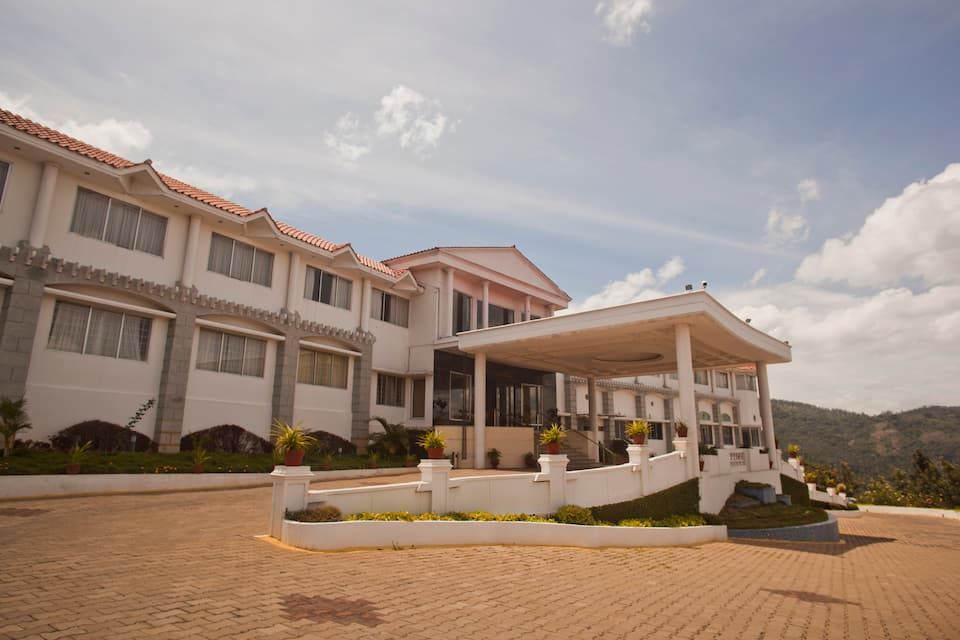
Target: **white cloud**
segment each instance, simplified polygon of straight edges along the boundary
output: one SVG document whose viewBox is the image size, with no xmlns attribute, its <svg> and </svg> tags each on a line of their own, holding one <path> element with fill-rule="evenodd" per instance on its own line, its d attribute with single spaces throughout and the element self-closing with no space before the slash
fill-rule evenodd
<svg viewBox="0 0 960 640">
<path fill-rule="evenodd" d="M 765 268 L 761 267 L 762 268 L 757 269 L 751 277 L 748 283 L 752 286 L 755 286 L 762 280 L 766 277 L 767 273 Z"/>
<path fill-rule="evenodd" d="M 792 214 L 777 208 L 773 208 L 769 211 L 767 220 L 765 237 L 768 242 L 774 245 L 782 246 L 794 244 L 807 239 L 810 233 L 809 224 L 804 216 L 798 213 Z"/>
<path fill-rule="evenodd" d="M 615 45 L 624 46 L 630 43 L 634 34 L 639 29 L 649 33 L 650 28 L 649 19 L 654 9 L 654 0 L 603 0 L 596 5 L 595 14 L 601 17 L 607 33 L 605 39 Z"/>
<path fill-rule="evenodd" d="M 169 167 L 157 165 L 158 169 L 163 172 L 187 183 L 230 199 L 239 193 L 255 191 L 261 187 L 260 181 L 248 176 L 224 173 L 213 173 L 205 169 L 190 165 L 173 165 Z"/>
<path fill-rule="evenodd" d="M 797 190 L 799 194 L 801 203 L 820 199 L 820 191 L 818 182 L 812 178 L 807 178 L 799 182 L 797 186 Z"/>
<path fill-rule="evenodd" d="M 340 117 L 332 131 L 325 132 L 324 137 L 325 144 L 333 153 L 335 158 L 340 165 L 351 170 L 356 167 L 360 158 L 370 152 L 371 148 L 368 134 L 361 129 L 359 119 L 353 114 L 349 112 Z"/>
<path fill-rule="evenodd" d="M 125 155 L 132 152 L 145 150 L 153 142 L 153 135 L 145 125 L 135 120 L 118 120 L 112 117 L 93 122 L 81 122 L 71 118 L 61 122 L 43 116 L 28 106 L 30 95 L 15 99 L 0 91 L 0 104 L 8 105 L 9 109 L 29 119 L 37 121 L 90 144 L 120 155 Z"/>
<path fill-rule="evenodd" d="M 682 274 L 685 270 L 685 266 L 682 259 L 678 256 L 676 256 L 671 258 L 657 270 L 657 279 L 660 284 L 666 283 Z"/>
<path fill-rule="evenodd" d="M 409 148 L 418 156 L 425 156 L 431 148 L 435 148 L 446 128 L 448 117 L 440 111 L 441 107 L 439 102 L 428 99 L 420 93 L 402 85 L 397 85 L 390 93 L 381 99 L 381 107 L 374 115 L 378 134 L 382 136 L 397 136 L 401 148 Z"/>
<path fill-rule="evenodd" d="M 957 281 L 960 270 L 960 162 L 946 166 L 945 170 L 928 181 L 915 182 L 906 187 L 900 195 L 888 199 L 868 217 L 859 231 L 849 237 L 828 239 L 819 252 L 805 258 L 798 269 L 796 276 L 799 280 L 812 283 L 829 282 L 845 282 L 854 286 L 876 287 L 894 285 L 906 279 L 918 279 L 928 285 Z"/>
</svg>

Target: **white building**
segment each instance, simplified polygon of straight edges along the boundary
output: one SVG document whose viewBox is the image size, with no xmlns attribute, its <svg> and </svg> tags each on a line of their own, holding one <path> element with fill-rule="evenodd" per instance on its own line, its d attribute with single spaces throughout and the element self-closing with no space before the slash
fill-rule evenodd
<svg viewBox="0 0 960 640">
<path fill-rule="evenodd" d="M 669 452 L 675 420 L 699 425 L 699 439 L 721 446 L 774 446 L 765 381 L 765 363 L 789 361 L 789 347 L 739 321 L 703 291 L 594 312 L 551 317 L 571 299 L 515 247 L 439 247 L 382 261 L 357 254 L 349 244 L 328 241 L 275 220 L 266 209 L 253 211 L 157 172 L 148 161 L 132 163 L 0 108 L 0 396 L 27 397 L 36 440 L 89 418 L 123 424 L 146 399 L 157 398 L 157 405 L 137 427 L 164 451 L 177 451 L 182 436 L 217 425 L 236 424 L 265 438 L 274 417 L 327 431 L 365 446 L 374 415 L 415 427 L 441 427 L 463 464 L 483 466 L 485 450 L 495 447 L 504 452 L 503 466 L 520 466 L 525 453 L 535 451 L 536 427 L 558 419 L 578 434 L 568 444 L 596 458 L 634 417 L 645 417 L 656 425 L 650 441 L 655 452 Z"/>
</svg>

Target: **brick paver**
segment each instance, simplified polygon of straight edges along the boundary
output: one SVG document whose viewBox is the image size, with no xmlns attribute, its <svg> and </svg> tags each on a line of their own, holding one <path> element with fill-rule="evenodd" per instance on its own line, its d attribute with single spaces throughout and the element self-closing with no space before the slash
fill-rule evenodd
<svg viewBox="0 0 960 640">
<path fill-rule="evenodd" d="M 289 550 L 256 537 L 267 529 L 268 488 L 198 493 L 104 497 L 0 503 L 0 638 L 130 638 L 261 638 L 275 640 L 294 638 L 734 638 L 960 638 L 960 522 L 911 517 L 871 515 L 841 522 L 842 544 L 717 543 L 694 548 L 584 550 L 571 548 L 491 547 L 434 548 L 318 553 Z"/>
</svg>

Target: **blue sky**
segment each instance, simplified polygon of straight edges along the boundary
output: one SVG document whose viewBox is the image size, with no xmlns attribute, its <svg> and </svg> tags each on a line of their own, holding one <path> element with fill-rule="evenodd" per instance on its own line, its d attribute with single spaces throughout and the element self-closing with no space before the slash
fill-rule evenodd
<svg viewBox="0 0 960 640">
<path fill-rule="evenodd" d="M 266 205 L 275 216 L 380 259 L 437 244 L 516 244 L 585 307 L 593 295 L 610 304 L 678 290 L 685 281 L 709 280 L 720 300 L 797 345 L 794 364 L 772 375 L 778 396 L 871 411 L 930 403 L 957 403 L 952 387 L 929 372 L 956 371 L 935 337 L 925 351 L 906 355 L 921 378 L 901 384 L 903 361 L 881 353 L 890 335 L 878 334 L 879 345 L 838 344 L 831 325 L 812 337 L 790 323 L 807 311 L 815 324 L 868 313 L 904 286 L 912 309 L 933 293 L 935 310 L 886 329 L 902 337 L 935 327 L 947 337 L 960 322 L 951 313 L 957 278 L 904 268 L 888 277 L 844 279 L 849 262 L 870 253 L 851 249 L 835 260 L 820 259 L 826 240 L 863 235 L 866 220 L 913 183 L 924 184 L 960 160 L 960 82 L 960 5 L 954 2 L 729 2 L 640 0 L 571 2 L 371 2 L 290 4 L 284 11 L 237 10 L 234 3 L 167 3 L 162 13 L 140 3 L 7 3 L 0 73 L 0 102 L 137 159 L 152 158 L 162 169 L 255 208 Z M 920 262 L 959 267 L 952 228 L 914 249 Z M 940 219 L 955 212 L 952 189 L 946 200 L 932 196 L 883 215 Z M 880 265 L 904 250 L 867 233 Z M 682 260 L 683 274 L 657 279 L 655 271 L 674 256 Z M 797 268 L 811 255 L 820 262 L 798 279 Z M 869 316 L 855 331 L 887 322 Z"/>
</svg>

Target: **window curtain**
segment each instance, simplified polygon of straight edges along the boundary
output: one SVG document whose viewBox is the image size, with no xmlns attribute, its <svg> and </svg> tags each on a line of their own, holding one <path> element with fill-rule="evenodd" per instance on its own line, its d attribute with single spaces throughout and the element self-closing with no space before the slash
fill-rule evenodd
<svg viewBox="0 0 960 640">
<path fill-rule="evenodd" d="M 331 354 L 331 368 L 329 386 L 345 389 L 347 387 L 348 359 L 346 356 Z"/>
<path fill-rule="evenodd" d="M 255 254 L 255 258 L 253 266 L 252 282 L 270 287 L 272 282 L 273 262 L 273 254 L 257 250 Z"/>
<path fill-rule="evenodd" d="M 306 299 L 319 300 L 320 276 L 320 271 L 312 267 L 307 267 L 307 274 L 305 279 L 304 296 Z"/>
<path fill-rule="evenodd" d="M 229 238 L 217 234 L 213 234 L 211 240 L 210 251 L 208 261 L 208 270 L 230 276 L 230 268 L 234 241 Z"/>
<path fill-rule="evenodd" d="M 74 214 L 71 224 L 70 231 L 89 237 L 102 238 L 110 200 L 108 197 L 83 189 L 78 189 Z"/>
<path fill-rule="evenodd" d="M 246 281 L 251 281 L 255 251 L 253 247 L 239 242 L 235 242 L 233 252 L 233 261 L 230 270 L 229 275 L 234 278 Z"/>
<path fill-rule="evenodd" d="M 213 371 L 219 371 L 221 345 L 223 333 L 201 329 L 199 335 L 197 359 L 196 365 L 198 369 Z"/>
<path fill-rule="evenodd" d="M 53 319 L 47 348 L 79 353 L 83 351 L 84 341 L 90 308 L 88 307 L 57 301 L 55 305 Z"/>
<path fill-rule="evenodd" d="M 229 373 L 242 374 L 243 370 L 244 337 L 228 334 L 223 334 L 223 339 L 224 343 L 223 347 L 220 371 Z"/>
<path fill-rule="evenodd" d="M 106 231 L 104 238 L 105 241 L 127 249 L 132 249 L 135 243 L 140 211 L 138 207 L 116 200 L 112 200 L 110 205 Z"/>
<path fill-rule="evenodd" d="M 87 335 L 85 353 L 113 357 L 117 357 L 123 315 L 115 312 L 93 308 L 90 314 L 90 324 Z"/>
<path fill-rule="evenodd" d="M 244 338 L 245 342 L 244 359 L 242 373 L 243 375 L 261 377 L 263 376 L 265 365 L 266 341 L 249 338 Z"/>
<path fill-rule="evenodd" d="M 315 355 L 312 351 L 301 349 L 299 353 L 298 372 L 298 383 L 309 384 L 315 384 L 314 379 Z"/>
<path fill-rule="evenodd" d="M 128 359 L 146 361 L 150 334 L 151 320 L 147 318 L 125 314 L 120 341 L 119 357 Z"/>
<path fill-rule="evenodd" d="M 337 278 L 337 285 L 335 305 L 338 307 L 349 310 L 351 305 L 352 281 L 342 278 Z"/>
<path fill-rule="evenodd" d="M 146 212 L 142 212 L 141 214 L 136 243 L 136 249 L 153 255 L 162 256 L 165 242 L 166 218 Z"/>
</svg>

